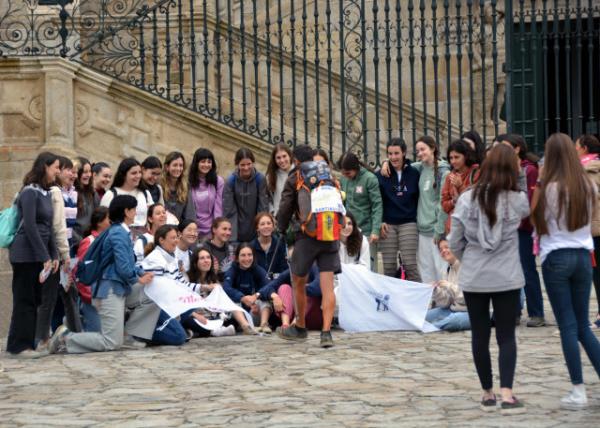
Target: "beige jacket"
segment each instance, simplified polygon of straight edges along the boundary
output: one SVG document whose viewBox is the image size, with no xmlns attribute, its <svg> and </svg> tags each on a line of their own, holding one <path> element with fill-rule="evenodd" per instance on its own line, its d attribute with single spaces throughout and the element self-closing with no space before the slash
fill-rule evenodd
<svg viewBox="0 0 600 428">
<path fill-rule="evenodd" d="M 458 284 L 458 278 L 460 267 L 460 263 L 457 259 L 454 264 L 450 266 L 448 271 L 444 279 L 438 282 L 438 286 L 434 288 L 432 299 L 432 307 L 437 307 L 448 308 L 453 311 L 458 312 L 466 312 L 466 305 L 463 294 Z"/>
<path fill-rule="evenodd" d="M 594 160 L 585 164 L 584 168 L 589 177 L 596 185 L 599 190 L 600 190 L 600 160 Z M 600 235 L 600 191 L 595 194 L 597 195 L 596 203 L 593 211 L 591 228 L 592 230 L 592 236 L 596 237 Z"/>
<path fill-rule="evenodd" d="M 66 221 L 64 211 L 64 202 L 61 190 L 58 186 L 53 186 L 50 190 L 53 209 L 53 230 L 55 237 L 56 244 L 61 261 L 68 259 L 70 254 L 67 234 Z"/>
</svg>

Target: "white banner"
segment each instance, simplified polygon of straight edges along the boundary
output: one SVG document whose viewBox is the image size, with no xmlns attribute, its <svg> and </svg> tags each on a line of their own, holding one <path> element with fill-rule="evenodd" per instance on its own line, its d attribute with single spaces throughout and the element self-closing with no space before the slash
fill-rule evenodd
<svg viewBox="0 0 600 428">
<path fill-rule="evenodd" d="M 392 330 L 416 330 L 424 332 L 437 331 L 437 328 L 424 320 L 431 300 L 433 288 L 429 285 L 393 278 L 375 273 L 360 265 L 342 264 L 342 273 L 338 275 L 340 285 L 337 294 L 339 301 L 339 318 L 340 326 L 345 330 L 351 332 L 381 331 Z"/>
<path fill-rule="evenodd" d="M 232 301 L 221 287 L 215 287 L 211 293 L 205 298 L 202 297 L 182 284 L 170 278 L 162 276 L 155 276 L 151 284 L 144 287 L 144 293 L 172 318 L 174 318 L 191 309 L 205 309 L 211 312 L 221 313 L 226 312 L 243 311 L 251 326 L 252 326 L 252 317 L 239 306 Z"/>
</svg>

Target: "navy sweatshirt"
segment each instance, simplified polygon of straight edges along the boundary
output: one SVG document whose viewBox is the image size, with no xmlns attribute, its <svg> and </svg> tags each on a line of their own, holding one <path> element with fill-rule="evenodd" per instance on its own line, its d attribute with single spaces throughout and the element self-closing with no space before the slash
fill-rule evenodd
<svg viewBox="0 0 600 428">
<path fill-rule="evenodd" d="M 268 252 L 265 253 L 256 237 L 251 244 L 255 251 L 255 259 L 256 263 L 269 273 L 269 266 L 272 262 L 271 273 L 280 273 L 287 269 L 288 269 L 287 256 L 287 247 L 285 241 L 282 240 L 277 248 L 277 243 L 281 238 L 273 236 Z"/>
<path fill-rule="evenodd" d="M 402 171 L 401 180 L 399 183 L 396 171 L 392 169 L 390 177 L 383 177 L 379 171 L 376 175 L 378 179 L 383 203 L 383 222 L 388 224 L 397 225 L 414 222 L 416 222 L 419 193 L 419 172 L 411 166 L 409 161 L 406 161 Z"/>
<path fill-rule="evenodd" d="M 255 294 L 260 289 L 266 285 L 268 281 L 267 275 L 265 270 L 256 264 L 245 270 L 241 268 L 237 262 L 234 262 L 226 273 L 224 281 L 222 285 L 224 290 L 231 300 L 237 303 L 239 303 L 244 296 Z"/>
</svg>

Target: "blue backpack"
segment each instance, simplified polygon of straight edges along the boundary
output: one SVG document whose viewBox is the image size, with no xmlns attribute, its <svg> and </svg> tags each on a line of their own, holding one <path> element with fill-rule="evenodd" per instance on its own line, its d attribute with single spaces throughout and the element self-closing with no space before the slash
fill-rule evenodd
<svg viewBox="0 0 600 428">
<path fill-rule="evenodd" d="M 12 243 L 18 230 L 22 223 L 17 205 L 18 193 L 15 197 L 11 206 L 5 209 L 0 212 L 0 248 L 8 248 Z"/>
<path fill-rule="evenodd" d="M 107 238 L 110 228 L 100 234 L 93 242 L 86 253 L 84 259 L 80 261 L 77 266 L 77 281 L 83 284 L 92 286 L 100 280 L 103 272 L 110 263 L 112 258 L 107 258 L 102 264 L 102 247 Z M 96 297 L 96 292 L 94 292 L 93 297 Z"/>
</svg>

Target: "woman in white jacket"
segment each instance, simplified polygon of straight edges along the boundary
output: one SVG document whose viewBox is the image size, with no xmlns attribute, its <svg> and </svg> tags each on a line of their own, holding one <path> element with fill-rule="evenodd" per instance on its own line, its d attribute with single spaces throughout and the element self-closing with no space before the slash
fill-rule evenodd
<svg viewBox="0 0 600 428">
<path fill-rule="evenodd" d="M 339 251 L 340 261 L 343 264 L 356 264 L 364 266 L 368 269 L 370 269 L 370 248 L 367 238 L 363 236 L 359 228 L 357 227 L 355 219 L 352 213 L 348 211 L 344 220 L 344 226 L 340 234 L 340 247 Z"/>
</svg>

